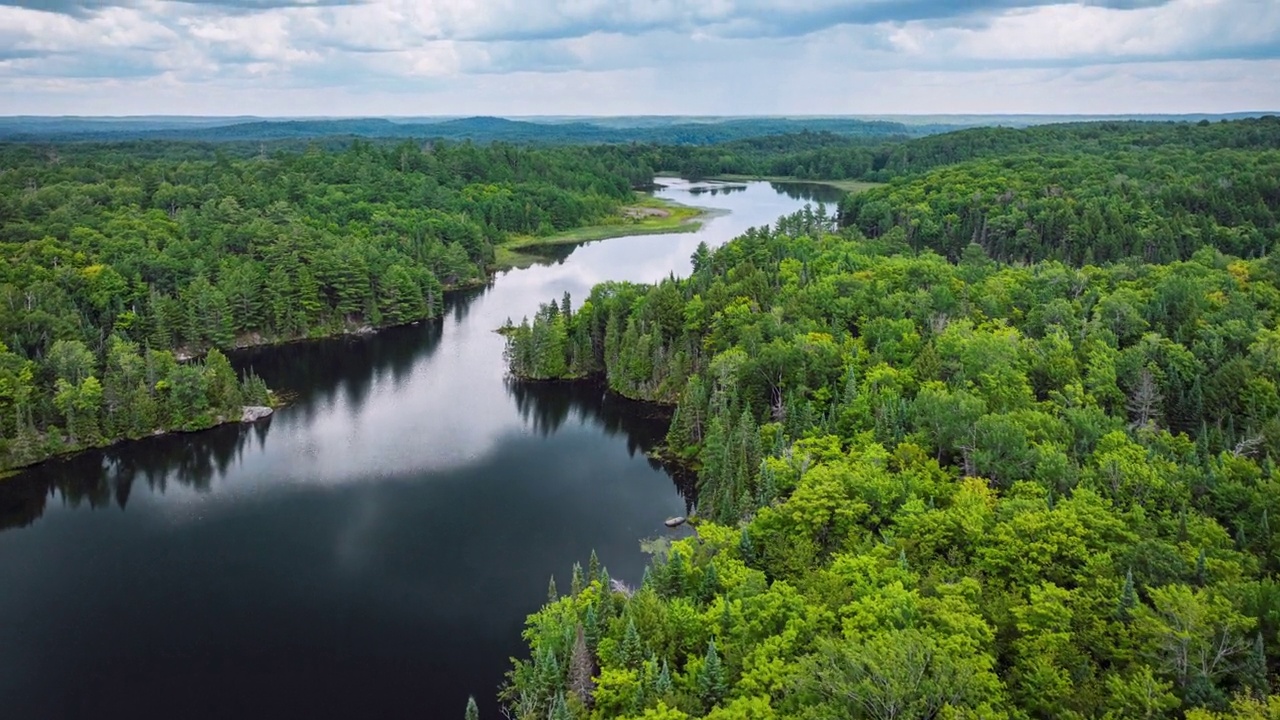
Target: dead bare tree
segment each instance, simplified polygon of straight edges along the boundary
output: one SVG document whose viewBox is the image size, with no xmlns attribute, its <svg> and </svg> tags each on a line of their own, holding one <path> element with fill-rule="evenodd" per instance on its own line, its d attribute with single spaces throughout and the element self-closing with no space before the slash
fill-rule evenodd
<svg viewBox="0 0 1280 720">
<path fill-rule="evenodd" d="M 583 628 L 580 623 L 576 629 L 576 636 L 570 659 L 569 672 L 569 688 L 571 692 L 575 693 L 584 706 L 588 708 L 593 706 L 595 685 L 593 677 L 595 670 L 594 663 L 586 642 Z"/>
<path fill-rule="evenodd" d="M 1255 454 L 1265 441 L 1265 435 L 1258 433 L 1241 440 L 1236 444 L 1233 450 L 1234 457 L 1246 457 Z"/>
<path fill-rule="evenodd" d="M 1127 408 L 1132 418 L 1131 427 L 1135 429 L 1156 429 L 1160 414 L 1160 405 L 1164 401 L 1152 374 L 1149 369 L 1144 368 L 1140 374 L 1138 382 L 1127 403 Z"/>
</svg>

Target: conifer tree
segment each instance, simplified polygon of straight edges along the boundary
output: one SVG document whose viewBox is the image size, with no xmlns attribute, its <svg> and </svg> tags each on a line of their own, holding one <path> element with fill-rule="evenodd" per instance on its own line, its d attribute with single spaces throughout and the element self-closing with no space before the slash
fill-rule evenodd
<svg viewBox="0 0 1280 720">
<path fill-rule="evenodd" d="M 667 697 L 672 691 L 672 681 L 668 663 L 665 659 L 662 662 L 660 671 L 656 680 L 656 691 L 659 697 Z"/>
<path fill-rule="evenodd" d="M 703 571 L 698 590 L 698 597 L 701 602 L 706 603 L 711 601 L 719 592 L 719 579 L 714 561 L 707 563 L 706 567 Z"/>
<path fill-rule="evenodd" d="M 601 567 L 596 551 L 593 549 L 590 555 L 587 570 L 587 577 L 588 581 L 599 579 Z"/>
<path fill-rule="evenodd" d="M 627 624 L 620 650 L 621 658 L 625 666 L 633 668 L 638 668 L 643 659 L 643 650 L 640 638 L 632 618 L 628 618 Z"/>
<path fill-rule="evenodd" d="M 584 584 L 582 567 L 578 563 L 574 563 L 572 570 L 570 594 L 571 597 L 576 597 L 581 593 Z"/>
<path fill-rule="evenodd" d="M 1137 604 L 1137 597 L 1131 567 L 1126 573 L 1126 575 L 1117 609 L 1117 615 L 1122 621 L 1127 622 L 1133 618 L 1133 610 Z"/>
<path fill-rule="evenodd" d="M 584 614 L 583 624 L 584 638 L 587 644 L 588 649 L 595 653 L 600 639 L 600 630 L 598 617 L 594 604 L 588 606 Z"/>
<path fill-rule="evenodd" d="M 465 720 L 478 720 L 479 714 L 478 707 L 476 702 L 474 696 L 470 696 L 467 702 L 464 716 Z"/>
<path fill-rule="evenodd" d="M 1255 699 L 1262 701 L 1270 694 L 1270 685 L 1267 673 L 1267 661 L 1263 636 L 1260 631 L 1255 636 L 1252 648 L 1243 662 L 1241 670 L 1241 677 L 1243 684 Z"/>
<path fill-rule="evenodd" d="M 727 693 L 727 682 L 724 669 L 713 639 L 709 643 L 703 666 L 698 678 L 698 695 L 703 704 L 704 711 L 709 711 L 723 700 Z"/>
</svg>

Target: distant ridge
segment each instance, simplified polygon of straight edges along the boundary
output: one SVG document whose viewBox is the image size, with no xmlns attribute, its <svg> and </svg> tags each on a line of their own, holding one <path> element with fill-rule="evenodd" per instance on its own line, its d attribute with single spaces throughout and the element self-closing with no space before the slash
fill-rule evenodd
<svg viewBox="0 0 1280 720">
<path fill-rule="evenodd" d="M 907 125 L 896 122 L 850 118 L 732 118 L 692 121 L 682 118 L 652 120 L 643 124 L 630 125 L 602 119 L 552 120 L 532 121 L 487 116 L 406 120 L 382 118 L 312 118 L 290 119 L 243 118 L 74 118 L 0 117 L 0 142 L 168 140 L 217 142 L 262 141 L 334 137 L 403 138 L 552 143 L 612 143 L 651 142 L 671 144 L 709 144 L 756 136 L 804 132 L 822 132 L 861 137 L 901 137 L 916 136 L 953 128 Z"/>
<path fill-rule="evenodd" d="M 489 116 L 416 118 L 356 117 L 318 117 L 296 118 L 143 116 L 130 117 L 30 116 L 0 117 L 0 142 L 169 140 L 199 142 L 250 142 L 328 138 L 437 139 L 529 143 L 651 143 L 696 145 L 711 144 L 753 137 L 808 132 L 867 138 L 918 137 L 974 127 L 1022 127 L 1048 124 L 1105 121 L 1195 122 L 1263 117 L 1267 112 L 1244 112 L 1225 114 L 1146 115 L 945 115 L 690 117 L 666 116 L 579 117 L 565 116 L 508 118 Z"/>
</svg>

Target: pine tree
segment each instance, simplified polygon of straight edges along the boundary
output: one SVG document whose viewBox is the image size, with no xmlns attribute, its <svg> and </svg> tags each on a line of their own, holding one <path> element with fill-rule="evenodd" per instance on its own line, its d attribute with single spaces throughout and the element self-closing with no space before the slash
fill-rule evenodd
<svg viewBox="0 0 1280 720">
<path fill-rule="evenodd" d="M 583 623 L 584 637 L 589 650 L 595 652 L 600 639 L 600 630 L 598 616 L 596 611 L 594 605 L 589 605 L 585 611 Z"/>
<path fill-rule="evenodd" d="M 1197 557 L 1195 568 L 1195 580 L 1196 584 L 1202 587 L 1208 582 L 1207 560 L 1205 551 L 1202 547 Z"/>
<path fill-rule="evenodd" d="M 553 574 L 550 579 L 547 594 L 547 600 L 548 604 L 557 602 L 559 598 L 555 579 Z"/>
<path fill-rule="evenodd" d="M 552 648 L 548 647 L 535 663 L 535 673 L 538 689 L 543 697 L 551 697 L 562 689 L 562 677 L 558 661 Z"/>
<path fill-rule="evenodd" d="M 1126 623 L 1131 620 L 1133 616 L 1133 610 L 1137 603 L 1137 597 L 1131 568 L 1127 571 L 1116 613 L 1118 618 Z"/>
<path fill-rule="evenodd" d="M 664 597 L 671 598 L 681 596 L 685 594 L 687 582 L 687 570 L 682 554 L 673 551 L 662 572 L 660 592 Z"/>
<path fill-rule="evenodd" d="M 566 703 L 563 693 L 560 693 L 555 696 L 549 715 L 549 720 L 572 720 L 572 716 Z"/>
<path fill-rule="evenodd" d="M 1241 678 L 1244 685 L 1255 699 L 1264 701 L 1270 693 L 1270 685 L 1267 673 L 1267 662 L 1263 635 L 1260 631 L 1255 637 L 1252 649 L 1242 663 Z"/>
<path fill-rule="evenodd" d="M 620 649 L 621 660 L 624 665 L 631 668 L 638 668 L 643 659 L 643 650 L 640 638 L 633 619 L 629 618 Z"/>
<path fill-rule="evenodd" d="M 714 561 L 708 563 L 703 572 L 698 591 L 699 600 L 704 603 L 710 602 L 719 592 L 719 578 Z"/>
<path fill-rule="evenodd" d="M 723 666 L 719 656 L 714 639 L 710 641 L 704 663 L 698 678 L 698 695 L 703 704 L 704 711 L 709 711 L 721 702 L 727 694 L 727 683 Z"/>
<path fill-rule="evenodd" d="M 673 686 L 669 668 L 667 661 L 664 659 L 661 664 L 661 668 L 656 681 L 656 691 L 659 697 L 667 697 L 672 691 Z"/>
<path fill-rule="evenodd" d="M 581 593 L 584 584 L 582 567 L 578 563 L 574 563 L 572 569 L 570 593 L 571 597 L 576 597 Z"/>
<path fill-rule="evenodd" d="M 740 538 L 738 546 L 739 556 L 743 563 L 749 567 L 753 565 L 757 559 L 755 550 L 748 528 L 743 527 L 740 533 Z"/>
<path fill-rule="evenodd" d="M 470 696 L 467 702 L 464 716 L 465 720 L 478 720 L 479 715 L 477 703 L 476 702 L 474 696 Z"/>
<path fill-rule="evenodd" d="M 593 549 L 590 555 L 587 571 L 587 576 L 588 580 L 596 580 L 600 575 L 601 566 L 595 550 Z"/>
<path fill-rule="evenodd" d="M 727 595 L 723 600 L 720 622 L 721 631 L 722 635 L 727 636 L 731 631 L 733 626 L 732 605 Z"/>
</svg>

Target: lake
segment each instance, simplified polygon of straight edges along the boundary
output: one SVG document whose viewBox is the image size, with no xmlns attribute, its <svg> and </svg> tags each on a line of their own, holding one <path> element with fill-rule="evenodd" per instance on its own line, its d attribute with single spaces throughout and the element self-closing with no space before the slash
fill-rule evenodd
<svg viewBox="0 0 1280 720">
<path fill-rule="evenodd" d="M 663 520 L 688 511 L 681 483 L 645 454 L 667 430 L 662 411 L 615 397 L 590 384 L 519 384 L 506 379 L 498 327 L 569 291 L 577 304 L 604 280 L 652 281 L 689 272 L 689 258 L 700 241 L 715 246 L 813 201 L 834 201 L 840 195 L 825 186 L 753 184 L 707 193 L 681 180 L 665 179 L 661 197 L 722 211 L 695 233 L 617 238 L 559 251 L 544 264 L 498 274 L 485 289 L 451 294 L 444 318 L 361 337 L 302 343 L 241 353 L 232 358 L 293 400 L 265 423 L 142 440 L 45 464 L 0 483 L 0 716 L 7 718 L 217 718 L 242 717 L 461 718 L 468 694 L 476 695 L 484 718 L 500 718 L 494 695 L 512 656 L 521 654 L 524 617 L 543 603 L 553 573 L 567 590 L 572 562 L 585 564 L 593 548 L 614 577 L 636 584 L 646 561 L 638 541 L 667 532 Z"/>
</svg>

